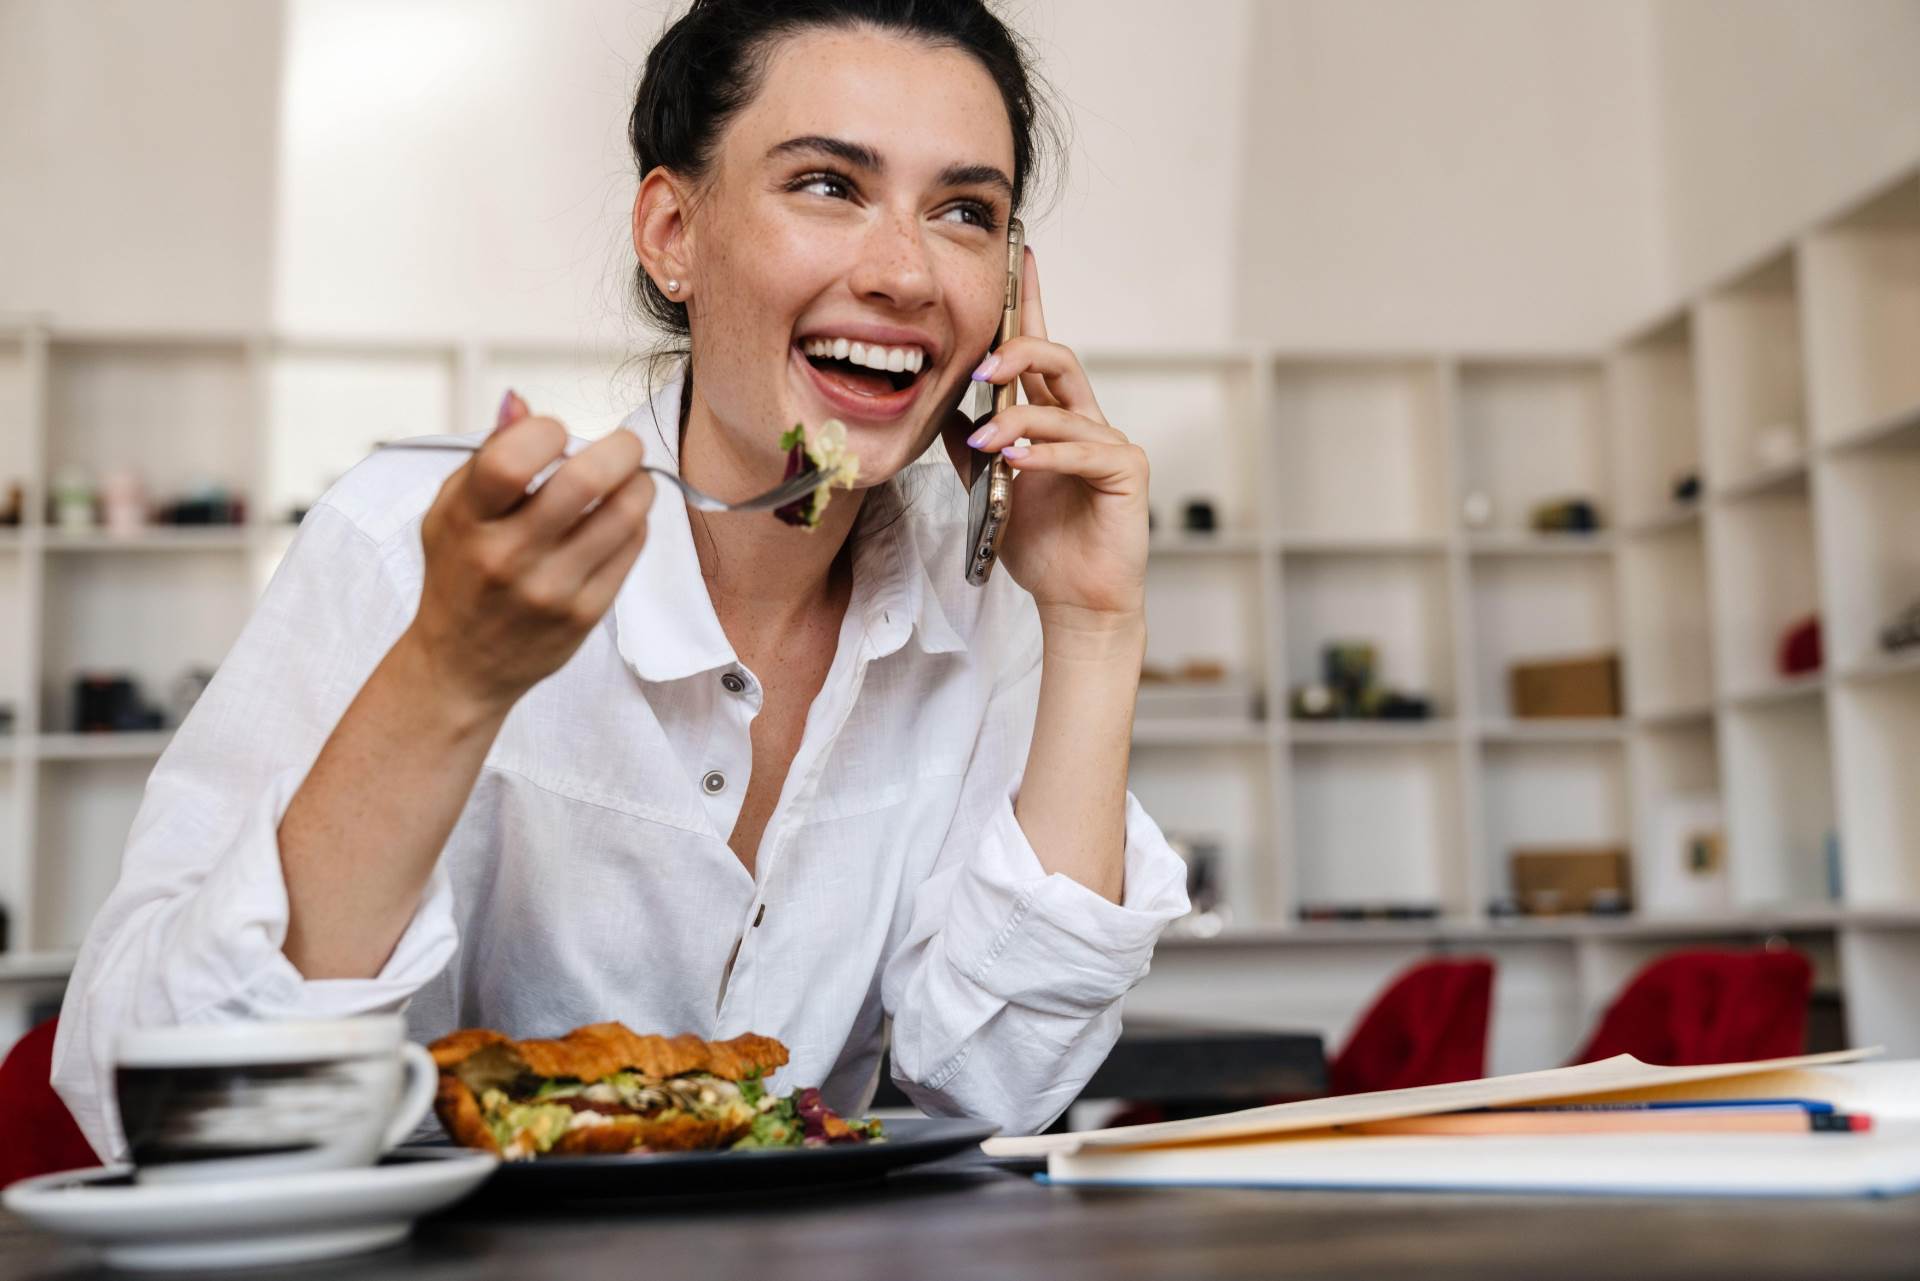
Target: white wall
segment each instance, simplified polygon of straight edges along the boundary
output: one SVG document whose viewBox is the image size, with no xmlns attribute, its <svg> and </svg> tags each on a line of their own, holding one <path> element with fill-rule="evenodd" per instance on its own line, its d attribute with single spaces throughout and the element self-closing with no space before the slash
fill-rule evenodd
<svg viewBox="0 0 1920 1281">
<path fill-rule="evenodd" d="M 362 333 L 462 330 L 501 335 L 618 340 L 629 335 L 624 288 L 632 258 L 625 220 L 635 180 L 623 136 L 638 69 L 670 6 L 657 0 L 290 0 L 277 255 L 276 320 L 290 329 Z M 1053 329 L 1081 343 L 1220 342 L 1228 335 L 1234 274 L 1231 260 L 1243 96 L 1236 42 L 1219 36 L 1244 27 L 1247 0 L 1195 0 L 1190 20 L 1169 27 L 1158 8 L 1099 0 L 1053 0 L 1011 13 L 1037 46 L 1078 130 L 1069 181 L 1052 215 L 1031 227 Z"/>
<path fill-rule="evenodd" d="M 1655 6 L 1658 92 L 1662 125 L 1661 165 L 1669 257 L 1677 289 L 1690 289 L 1774 246 L 1787 234 L 1920 161 L 1920 0 L 1669 0 Z"/>
<path fill-rule="evenodd" d="M 266 321 L 270 296 L 273 177 L 280 62 L 280 5 L 262 0 L 0 0 L 0 312 L 49 311 L 66 323 L 184 328 L 258 325 Z"/>
<path fill-rule="evenodd" d="M 1665 289 L 1661 209 L 1655 165 L 1649 7 L 1645 0 L 1540 3 L 1536 0 L 1269 0 L 1256 6 L 1246 54 L 1252 64 L 1237 324 L 1246 335 L 1292 346 L 1560 348 L 1594 346 L 1643 312 Z"/>
</svg>

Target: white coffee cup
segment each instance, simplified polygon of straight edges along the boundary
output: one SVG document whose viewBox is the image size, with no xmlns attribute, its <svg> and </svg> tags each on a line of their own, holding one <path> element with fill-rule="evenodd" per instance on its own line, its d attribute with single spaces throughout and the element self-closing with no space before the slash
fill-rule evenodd
<svg viewBox="0 0 1920 1281">
<path fill-rule="evenodd" d="M 430 1107 L 437 1088 L 438 1070 L 425 1048 L 407 1041 L 399 1016 L 372 1016 L 339 1020 L 235 1022 L 127 1030 L 116 1045 L 116 1092 L 137 1180 L 151 1182 L 218 1180 L 371 1165 L 413 1131 Z"/>
</svg>

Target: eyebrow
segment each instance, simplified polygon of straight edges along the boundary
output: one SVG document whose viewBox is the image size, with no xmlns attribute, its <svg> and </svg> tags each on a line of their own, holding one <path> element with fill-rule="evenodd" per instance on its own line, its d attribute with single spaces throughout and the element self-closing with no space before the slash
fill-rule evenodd
<svg viewBox="0 0 1920 1281">
<path fill-rule="evenodd" d="M 821 135 L 806 135 L 788 139 L 774 145 L 767 154 L 769 159 L 807 152 L 831 155 L 851 166 L 876 174 L 884 174 L 886 167 L 883 157 L 870 146 L 844 139 Z M 942 186 L 964 186 L 981 185 L 997 188 L 1011 201 L 1014 185 L 1004 172 L 992 164 L 952 164 L 943 169 L 937 177 Z"/>
</svg>

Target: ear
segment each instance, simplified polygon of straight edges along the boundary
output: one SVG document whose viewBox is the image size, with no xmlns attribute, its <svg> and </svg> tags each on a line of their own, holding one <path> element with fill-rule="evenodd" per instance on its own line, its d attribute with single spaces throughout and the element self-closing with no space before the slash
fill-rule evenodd
<svg viewBox="0 0 1920 1281">
<path fill-rule="evenodd" d="M 643 179 L 637 192 L 632 213 L 632 231 L 634 247 L 643 268 L 664 293 L 669 279 L 682 282 L 676 300 L 684 302 L 689 298 L 693 282 L 691 231 L 686 215 L 685 194 L 678 180 L 662 167 L 656 166 Z"/>
</svg>

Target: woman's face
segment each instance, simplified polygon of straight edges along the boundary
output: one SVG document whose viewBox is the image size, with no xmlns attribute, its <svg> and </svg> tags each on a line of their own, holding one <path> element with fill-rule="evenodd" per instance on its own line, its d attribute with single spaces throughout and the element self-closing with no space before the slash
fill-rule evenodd
<svg viewBox="0 0 1920 1281">
<path fill-rule="evenodd" d="M 992 341 L 1002 309 L 1013 164 L 1012 130 L 1000 93 L 984 68 L 965 52 L 891 35 L 831 30 L 798 35 L 777 47 L 760 92 L 724 132 L 709 183 L 688 219 L 692 255 L 690 315 L 698 391 L 737 456 L 778 455 L 777 437 L 793 424 L 843 420 L 865 485 L 891 477 L 922 453 Z"/>
</svg>

